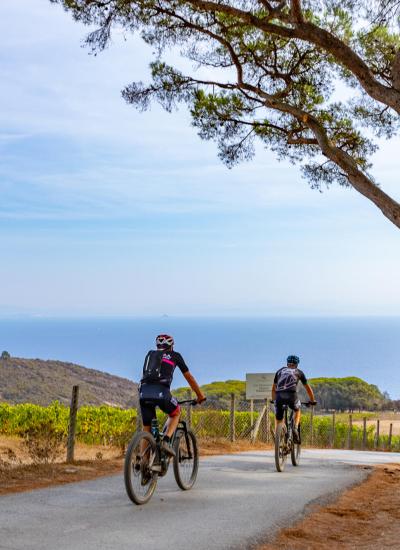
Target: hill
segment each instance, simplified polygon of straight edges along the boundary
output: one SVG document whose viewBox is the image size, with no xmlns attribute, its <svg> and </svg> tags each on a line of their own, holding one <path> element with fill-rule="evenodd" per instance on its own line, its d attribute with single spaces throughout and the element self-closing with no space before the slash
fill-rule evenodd
<svg viewBox="0 0 400 550">
<path fill-rule="evenodd" d="M 346 377 L 342 378 L 319 378 L 309 379 L 309 382 L 313 389 L 318 403 L 318 408 L 324 409 L 349 410 L 361 409 L 368 410 L 375 410 L 380 408 L 388 402 L 387 397 L 381 393 L 377 386 L 370 384 L 359 378 L 355 377 Z M 213 407 L 229 408 L 231 393 L 235 393 L 239 401 L 245 401 L 246 384 L 244 381 L 236 380 L 228 380 L 224 382 L 214 382 L 200 386 L 207 397 L 207 405 Z M 186 398 L 187 388 L 178 388 L 172 392 L 179 398 Z M 305 392 L 300 383 L 299 387 L 301 399 L 307 399 Z"/>
<path fill-rule="evenodd" d="M 136 405 L 137 384 L 126 379 L 103 372 L 70 363 L 52 360 L 28 359 L 13 357 L 0 358 L 0 402 L 5 401 L 12 404 L 21 403 L 30 403 L 42 405 L 46 405 L 56 400 L 64 404 L 69 404 L 73 385 L 80 385 L 79 401 L 80 405 L 97 405 L 106 404 L 126 408 Z"/>
</svg>

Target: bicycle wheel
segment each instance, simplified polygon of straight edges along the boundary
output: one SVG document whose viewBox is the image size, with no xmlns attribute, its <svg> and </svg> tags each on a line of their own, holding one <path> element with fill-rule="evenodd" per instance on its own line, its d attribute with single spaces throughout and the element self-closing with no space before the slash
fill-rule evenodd
<svg viewBox="0 0 400 550">
<path fill-rule="evenodd" d="M 286 438 L 287 430 L 285 425 L 281 423 L 277 428 L 275 436 L 275 462 L 276 468 L 278 472 L 283 472 L 285 465 L 287 457 L 286 448 Z"/>
<path fill-rule="evenodd" d="M 183 490 L 188 490 L 192 488 L 196 480 L 198 471 L 198 451 L 196 438 L 193 432 L 189 430 L 185 436 L 185 431 L 179 431 L 176 436 L 174 445 L 174 449 L 176 453 L 173 464 L 174 476 L 179 487 Z"/>
<path fill-rule="evenodd" d="M 129 497 L 134 503 L 139 505 L 147 503 L 154 492 L 157 482 L 158 473 L 152 471 L 151 468 L 155 460 L 157 453 L 156 442 L 152 435 L 147 432 L 137 432 L 128 447 L 125 458 L 124 471 L 124 478 L 126 490 Z"/>
<path fill-rule="evenodd" d="M 293 466 L 298 466 L 300 462 L 301 448 L 301 443 L 298 444 L 293 441 L 291 449 L 291 461 Z M 299 435 L 301 438 L 300 431 L 300 424 L 298 428 Z"/>
</svg>

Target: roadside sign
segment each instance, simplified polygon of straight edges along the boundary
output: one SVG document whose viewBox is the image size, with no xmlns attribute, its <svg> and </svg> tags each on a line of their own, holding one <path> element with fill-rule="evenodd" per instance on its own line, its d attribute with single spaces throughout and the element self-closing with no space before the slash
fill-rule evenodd
<svg viewBox="0 0 400 550">
<path fill-rule="evenodd" d="M 272 387 L 274 379 L 275 373 L 246 373 L 246 399 L 269 399 L 271 396 Z"/>
</svg>

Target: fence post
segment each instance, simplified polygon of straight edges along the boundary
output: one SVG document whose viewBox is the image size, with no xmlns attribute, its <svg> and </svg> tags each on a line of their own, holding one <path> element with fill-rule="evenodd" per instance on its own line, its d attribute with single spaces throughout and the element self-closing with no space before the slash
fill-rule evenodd
<svg viewBox="0 0 400 550">
<path fill-rule="evenodd" d="M 391 451 L 392 441 L 392 437 L 393 425 L 394 424 L 390 423 L 389 428 L 388 445 L 388 450 Z"/>
<path fill-rule="evenodd" d="M 72 395 L 70 409 L 69 425 L 68 429 L 67 452 L 67 463 L 70 463 L 74 461 L 74 450 L 75 442 L 76 424 L 78 404 L 79 390 L 79 386 L 74 384 L 72 391 Z"/>
<path fill-rule="evenodd" d="M 230 441 L 233 442 L 235 441 L 235 395 L 233 392 L 231 395 L 230 420 L 230 422 L 229 437 Z"/>
<path fill-rule="evenodd" d="M 192 407 L 190 403 L 188 403 L 186 407 L 186 419 L 188 428 L 191 429 L 192 423 Z M 188 390 L 187 391 L 187 399 L 192 399 L 192 394 L 190 389 Z"/>
<path fill-rule="evenodd" d="M 333 448 L 335 444 L 336 426 L 336 419 L 335 415 L 336 415 L 335 411 L 333 411 L 332 418 L 332 434 L 331 447 Z"/>
<path fill-rule="evenodd" d="M 314 409 L 315 408 L 311 407 L 310 418 L 310 446 L 313 446 L 314 442 L 314 434 L 313 425 Z"/>
<path fill-rule="evenodd" d="M 250 422 L 251 426 L 253 426 L 254 414 L 254 400 L 252 399 L 250 399 Z"/>
<path fill-rule="evenodd" d="M 378 418 L 377 422 L 376 431 L 376 443 L 375 445 L 377 450 L 379 448 L 380 430 L 380 421 Z"/>
<path fill-rule="evenodd" d="M 363 419 L 363 434 L 362 445 L 362 449 L 364 450 L 366 449 L 367 437 L 367 419 L 365 416 Z"/>
<path fill-rule="evenodd" d="M 141 412 L 140 403 L 139 387 L 138 385 L 137 398 L 137 408 L 136 427 L 136 431 L 141 431 L 143 426 L 143 424 Z"/>
<path fill-rule="evenodd" d="M 349 414 L 349 420 L 348 437 L 348 449 L 351 449 L 352 447 L 352 414 Z"/>
</svg>

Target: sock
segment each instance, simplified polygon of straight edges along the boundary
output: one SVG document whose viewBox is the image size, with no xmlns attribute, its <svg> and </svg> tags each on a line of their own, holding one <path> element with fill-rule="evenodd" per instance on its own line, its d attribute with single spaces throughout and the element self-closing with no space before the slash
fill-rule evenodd
<svg viewBox="0 0 400 550">
<path fill-rule="evenodd" d="M 170 443 L 170 437 L 167 435 L 165 435 L 163 439 L 166 443 Z"/>
</svg>

